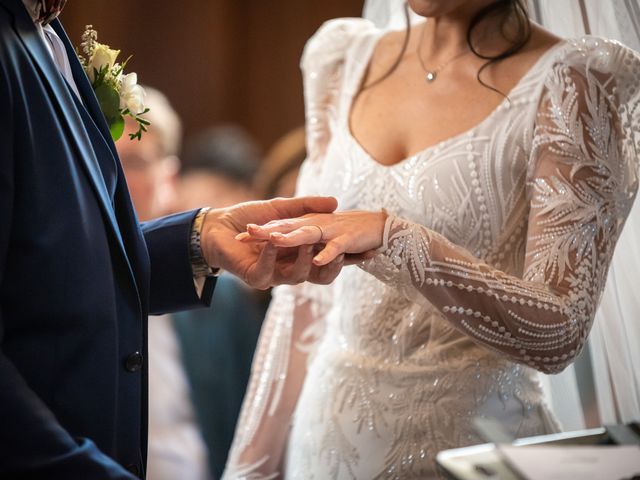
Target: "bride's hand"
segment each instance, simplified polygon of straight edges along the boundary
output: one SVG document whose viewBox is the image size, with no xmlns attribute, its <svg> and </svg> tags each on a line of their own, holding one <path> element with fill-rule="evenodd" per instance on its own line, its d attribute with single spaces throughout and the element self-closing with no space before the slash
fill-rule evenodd
<svg viewBox="0 0 640 480">
<path fill-rule="evenodd" d="M 237 239 L 246 242 L 258 240 L 268 240 L 275 245 L 281 247 L 295 247 L 303 245 L 324 244 L 324 248 L 314 257 L 313 263 L 318 266 L 326 265 L 342 254 L 364 254 L 381 247 L 384 227 L 387 216 L 385 212 L 350 211 L 327 214 L 310 214 L 295 219 L 275 220 L 261 226 L 253 224 L 247 225 L 247 232 L 238 235 Z"/>
</svg>

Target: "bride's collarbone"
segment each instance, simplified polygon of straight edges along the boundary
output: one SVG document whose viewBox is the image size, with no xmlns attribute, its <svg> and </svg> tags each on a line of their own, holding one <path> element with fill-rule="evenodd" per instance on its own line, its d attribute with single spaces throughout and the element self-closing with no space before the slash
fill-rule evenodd
<svg viewBox="0 0 640 480">
<path fill-rule="evenodd" d="M 404 85 L 390 85 L 370 92 L 364 91 L 354 103 L 350 119 L 351 130 L 353 135 L 371 156 L 383 164 L 392 165 L 418 152 L 425 150 L 475 127 L 486 119 L 500 104 L 505 98 L 481 85 L 474 85 L 478 80 L 464 82 L 442 76 L 442 86 L 434 84 Z"/>
<path fill-rule="evenodd" d="M 352 134 L 373 158 L 386 165 L 397 163 L 414 154 L 428 149 L 442 142 L 475 129 L 492 115 L 504 101 L 506 97 L 513 98 L 521 81 L 544 53 L 559 39 L 548 35 L 532 46 L 508 59 L 488 66 L 481 74 L 482 83 L 478 79 L 478 70 L 485 60 L 476 59 L 450 66 L 439 74 L 435 81 L 427 82 L 422 68 L 415 59 L 409 59 L 401 64 L 395 72 L 383 81 L 362 90 L 355 98 L 351 109 L 349 121 Z M 373 60 L 364 85 L 378 77 L 381 65 Z"/>
</svg>

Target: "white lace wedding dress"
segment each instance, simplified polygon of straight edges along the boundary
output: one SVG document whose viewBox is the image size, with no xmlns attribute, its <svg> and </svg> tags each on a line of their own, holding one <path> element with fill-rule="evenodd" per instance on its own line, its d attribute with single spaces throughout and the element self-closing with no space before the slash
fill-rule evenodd
<svg viewBox="0 0 640 480">
<path fill-rule="evenodd" d="M 303 56 L 309 156 L 299 180 L 299 194 L 336 195 L 342 209 L 386 210 L 390 214 L 379 254 L 361 268 L 347 267 L 332 286 L 281 287 L 276 291 L 255 358 L 252 377 L 225 478 L 352 479 L 423 479 L 437 476 L 434 457 L 439 450 L 481 442 L 471 425 L 477 415 L 498 419 L 515 437 L 553 432 L 556 427 L 542 401 L 536 371 L 558 372 L 576 357 L 589 331 L 614 247 L 635 194 L 639 123 L 640 60 L 633 52 L 615 43 L 591 37 L 562 42 L 544 54 L 494 111 L 478 125 L 391 166 L 379 165 L 349 133 L 349 110 L 381 32 L 365 20 L 351 19 L 328 22 L 310 41 Z"/>
</svg>

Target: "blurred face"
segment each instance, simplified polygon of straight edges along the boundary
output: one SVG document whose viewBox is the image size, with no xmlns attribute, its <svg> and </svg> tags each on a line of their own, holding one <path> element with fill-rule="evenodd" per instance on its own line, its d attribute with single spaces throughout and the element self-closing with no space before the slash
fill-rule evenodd
<svg viewBox="0 0 640 480">
<path fill-rule="evenodd" d="M 163 156 L 161 146 L 153 130 L 142 135 L 142 140 L 129 140 L 128 134 L 138 130 L 133 123 L 127 123 L 123 136 L 116 144 L 135 209 L 140 221 L 144 221 L 164 215 L 171 212 L 175 198 L 175 179 L 178 167 L 178 158 Z"/>
<path fill-rule="evenodd" d="M 186 174 L 180 179 L 178 193 L 178 202 L 181 210 L 189 210 L 209 206 L 215 208 L 220 208 L 229 206 L 238 203 L 257 199 L 254 193 L 249 187 L 238 182 L 219 175 L 212 174 L 202 171 L 195 170 Z"/>
</svg>

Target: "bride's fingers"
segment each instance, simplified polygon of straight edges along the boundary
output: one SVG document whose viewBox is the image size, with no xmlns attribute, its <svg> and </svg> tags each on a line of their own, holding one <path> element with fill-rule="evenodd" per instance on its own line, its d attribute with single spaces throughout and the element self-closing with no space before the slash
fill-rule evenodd
<svg viewBox="0 0 640 480">
<path fill-rule="evenodd" d="M 309 280 L 310 281 L 317 284 L 324 284 L 324 285 L 332 283 L 338 275 L 344 266 L 344 255 L 340 255 L 325 266 L 314 266 L 312 269 Z"/>
<path fill-rule="evenodd" d="M 251 241 L 255 241 L 248 232 L 242 232 L 233 237 L 235 238 L 235 240 L 244 242 Z"/>
<path fill-rule="evenodd" d="M 310 245 L 318 243 L 327 239 L 325 237 L 326 231 L 319 226 L 313 225 L 306 226 L 303 226 L 289 233 L 272 232 L 270 236 L 269 240 L 279 247 L 294 247 L 302 245 Z"/>
<path fill-rule="evenodd" d="M 263 240 L 268 240 L 269 238 L 270 232 L 265 231 L 264 228 L 258 225 L 248 224 L 246 233 L 250 236 L 248 237 L 244 237 L 243 241 L 256 240 L 256 239 Z"/>
<path fill-rule="evenodd" d="M 287 218 L 275 219 L 259 226 L 266 227 L 277 227 L 279 228 L 283 226 L 289 225 L 291 226 L 296 225 L 302 220 L 313 218 L 318 219 L 322 214 L 312 213 L 311 213 L 295 218 Z"/>
<path fill-rule="evenodd" d="M 285 234 L 298 229 L 306 224 L 304 219 L 297 219 L 293 220 L 284 220 L 272 221 L 265 225 L 249 224 L 247 226 L 247 231 L 252 237 L 265 240 L 268 240 L 270 234 L 276 232 Z"/>
<path fill-rule="evenodd" d="M 313 262 L 316 266 L 322 266 L 326 265 L 332 261 L 340 255 L 345 253 L 345 249 L 342 242 L 340 241 L 340 237 L 327 243 L 325 247 L 314 257 Z"/>
<path fill-rule="evenodd" d="M 250 234 L 247 232 L 242 232 L 237 235 L 233 238 L 237 241 L 241 241 L 239 242 L 247 244 L 252 243 L 263 243 L 269 240 L 267 239 L 269 238 L 265 239 L 255 238 Z"/>
</svg>

